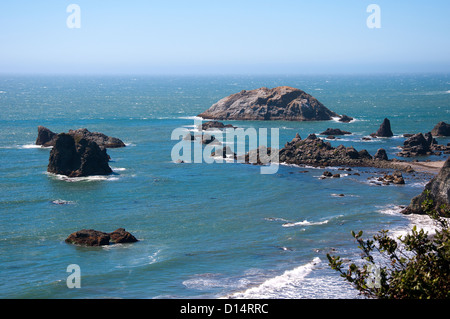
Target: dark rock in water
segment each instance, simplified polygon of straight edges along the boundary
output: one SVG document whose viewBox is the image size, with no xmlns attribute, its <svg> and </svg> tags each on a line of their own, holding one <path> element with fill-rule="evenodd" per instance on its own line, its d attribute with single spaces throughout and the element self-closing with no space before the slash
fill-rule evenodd
<svg viewBox="0 0 450 319">
<path fill-rule="evenodd" d="M 312 134 L 305 139 L 303 141 L 298 134 L 291 142 L 286 143 L 284 148 L 279 151 L 279 159 L 280 163 L 303 165 L 311 165 L 317 167 L 324 166 L 367 167 L 390 168 L 398 168 L 399 166 L 383 157 L 378 159 L 373 157 L 365 150 L 358 151 L 353 147 L 346 147 L 342 144 L 337 147 L 332 147 L 331 144 Z"/>
<path fill-rule="evenodd" d="M 75 140 L 83 138 L 87 140 L 95 142 L 99 146 L 103 148 L 118 148 L 125 147 L 125 145 L 120 139 L 113 137 L 108 136 L 102 133 L 96 132 L 91 132 L 85 128 L 74 130 L 69 130 L 68 134 L 74 136 Z"/>
<path fill-rule="evenodd" d="M 200 143 L 206 145 L 214 143 L 215 144 L 220 145 L 222 144 L 219 140 L 218 141 L 214 135 L 204 134 L 203 134 L 200 139 Z"/>
<path fill-rule="evenodd" d="M 227 146 L 217 150 L 216 151 L 211 153 L 211 155 L 212 157 L 217 156 L 219 156 L 223 158 L 228 158 L 226 157 L 230 156 L 234 159 L 237 159 L 237 157 L 235 153 L 233 152 L 229 146 Z"/>
<path fill-rule="evenodd" d="M 434 136 L 450 136 L 450 124 L 448 124 L 444 122 L 439 122 L 433 129 L 430 133 Z"/>
<path fill-rule="evenodd" d="M 433 144 L 436 144 L 436 140 L 432 137 L 431 133 L 425 134 L 425 137 L 421 132 L 412 136 L 405 141 L 402 147 L 403 150 L 396 155 L 405 157 L 431 155 L 434 148 Z"/>
<path fill-rule="evenodd" d="M 206 130 L 215 128 L 219 129 L 234 128 L 235 128 L 233 125 L 229 124 L 226 125 L 221 122 L 217 121 L 208 121 L 204 123 L 203 122 L 200 129 L 200 127 L 197 129 Z"/>
<path fill-rule="evenodd" d="M 102 133 L 96 132 L 91 132 L 85 128 L 74 130 L 69 130 L 68 134 L 73 136 L 77 140 L 83 138 L 87 140 L 95 142 L 99 147 L 104 148 L 118 148 L 127 146 L 119 139 L 114 137 L 108 136 Z M 54 146 L 58 134 L 51 131 L 49 129 L 39 125 L 38 130 L 38 136 L 36 141 L 36 145 L 41 145 L 47 147 Z"/>
<path fill-rule="evenodd" d="M 330 120 L 334 117 L 339 117 L 338 114 L 328 109 L 321 103 L 317 99 L 301 90 L 286 86 L 282 86 L 273 89 L 261 88 L 249 91 L 244 90 L 238 93 L 231 95 L 220 100 L 198 116 L 204 118 L 218 120 L 274 120 L 297 121 L 311 121 Z"/>
<path fill-rule="evenodd" d="M 109 245 L 110 238 L 109 234 L 91 229 L 84 229 L 79 231 L 78 231 L 71 234 L 66 238 L 65 242 L 72 244 L 82 245 L 87 246 L 98 246 Z"/>
<path fill-rule="evenodd" d="M 119 228 L 113 232 L 109 233 L 109 235 L 111 239 L 114 243 L 131 243 L 139 241 L 130 233 L 124 230 L 126 229 L 123 228 Z"/>
<path fill-rule="evenodd" d="M 322 135 L 334 135 L 332 136 L 347 135 L 352 134 L 351 132 L 343 131 L 339 129 L 335 129 L 329 128 L 328 129 L 321 133 L 319 134 Z"/>
<path fill-rule="evenodd" d="M 371 134 L 372 137 L 392 137 L 393 135 L 389 119 L 385 118 L 383 122 L 380 126 L 376 133 Z"/>
<path fill-rule="evenodd" d="M 43 126 L 38 126 L 38 135 L 35 144 L 37 145 L 41 145 L 45 147 L 54 146 L 54 144 L 57 134 L 53 132 L 47 128 Z"/>
<path fill-rule="evenodd" d="M 385 149 L 381 148 L 380 149 L 379 148 L 374 156 L 374 159 L 381 160 L 388 160 L 388 157 L 386 152 Z"/>
<path fill-rule="evenodd" d="M 60 133 L 55 140 L 55 144 L 50 153 L 49 162 L 47 171 L 51 173 L 65 175 L 69 177 L 77 177 L 97 175 L 107 175 L 112 173 L 112 171 L 108 164 L 109 158 L 105 149 L 101 149 L 95 142 L 82 138 L 76 141 L 73 136 L 65 133 Z"/>
<path fill-rule="evenodd" d="M 346 115 L 342 115 L 338 121 L 345 123 L 348 123 L 350 122 L 355 118 L 351 117 L 350 117 Z"/>
<path fill-rule="evenodd" d="M 109 245 L 110 241 L 114 243 L 132 243 L 138 241 L 132 234 L 128 232 L 123 228 L 119 228 L 113 232 L 107 233 L 91 229 L 85 229 L 75 232 L 71 234 L 66 238 L 65 242 L 72 244 L 87 246 L 98 246 Z"/>
<path fill-rule="evenodd" d="M 413 198 L 410 204 L 407 208 L 402 211 L 402 213 L 407 214 L 422 214 L 426 213 L 423 211 L 422 204 L 427 198 L 426 191 L 429 192 L 430 199 L 433 200 L 434 207 L 437 212 L 443 213 L 440 208 L 441 205 L 446 205 L 448 210 L 450 207 L 450 158 L 448 158 L 441 169 L 437 176 L 432 179 L 425 187 L 424 191 L 419 195 Z"/>
</svg>

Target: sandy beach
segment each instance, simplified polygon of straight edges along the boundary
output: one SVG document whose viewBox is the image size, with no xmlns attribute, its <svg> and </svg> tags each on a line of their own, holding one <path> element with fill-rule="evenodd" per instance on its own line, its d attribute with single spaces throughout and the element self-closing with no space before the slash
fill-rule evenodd
<svg viewBox="0 0 450 319">
<path fill-rule="evenodd" d="M 411 166 L 415 171 L 420 172 L 435 174 L 438 174 L 440 170 L 443 166 L 445 162 L 446 161 L 431 161 L 427 162 L 397 162 L 396 165 L 398 165 L 404 168 Z"/>
</svg>

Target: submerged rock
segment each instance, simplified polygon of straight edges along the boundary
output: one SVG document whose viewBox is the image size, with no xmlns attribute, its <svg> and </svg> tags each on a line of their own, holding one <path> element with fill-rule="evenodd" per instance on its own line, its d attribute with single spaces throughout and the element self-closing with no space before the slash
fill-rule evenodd
<svg viewBox="0 0 450 319">
<path fill-rule="evenodd" d="M 346 115 L 342 115 L 338 121 L 340 122 L 347 123 L 352 122 L 350 121 L 354 120 L 354 118 Z"/>
<path fill-rule="evenodd" d="M 132 243 L 138 241 L 132 234 L 128 232 L 123 228 L 119 228 L 113 232 L 107 233 L 91 229 L 84 229 L 75 232 L 71 234 L 66 238 L 65 242 L 67 243 L 86 246 L 98 246 L 109 245 L 110 241 L 114 243 Z"/>
<path fill-rule="evenodd" d="M 221 122 L 217 121 L 208 121 L 203 123 L 202 123 L 201 127 L 199 127 L 197 128 L 203 130 L 214 129 L 214 128 L 218 129 L 235 128 L 233 125 L 229 124 L 226 125 Z"/>
<path fill-rule="evenodd" d="M 282 86 L 271 89 L 265 87 L 249 91 L 244 90 L 238 93 L 231 95 L 220 100 L 198 116 L 204 118 L 218 120 L 274 120 L 297 121 L 315 121 L 330 120 L 334 117 L 339 117 L 338 114 L 328 109 L 321 103 L 317 99 L 301 90 L 286 86 Z"/>
<path fill-rule="evenodd" d="M 95 142 L 81 138 L 76 141 L 73 136 L 65 133 L 60 133 L 55 140 L 55 144 L 50 153 L 49 162 L 47 171 L 51 173 L 65 175 L 69 177 L 79 177 L 97 175 L 108 175 L 112 173 L 112 169 L 108 166 L 109 158 L 105 149 L 101 149 Z"/>
<path fill-rule="evenodd" d="M 335 129 L 329 128 L 328 129 L 321 133 L 319 134 L 322 135 L 328 135 L 335 136 L 344 135 L 348 135 L 352 134 L 351 132 L 345 131 L 339 129 Z"/>
</svg>

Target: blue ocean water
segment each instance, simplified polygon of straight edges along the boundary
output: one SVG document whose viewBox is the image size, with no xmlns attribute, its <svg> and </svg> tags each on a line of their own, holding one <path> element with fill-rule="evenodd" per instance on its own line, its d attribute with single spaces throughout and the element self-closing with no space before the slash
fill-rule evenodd
<svg viewBox="0 0 450 319">
<path fill-rule="evenodd" d="M 177 142 L 171 140 L 171 132 L 178 127 L 193 128 L 195 116 L 223 97 L 242 90 L 287 85 L 299 88 L 311 94 L 333 111 L 355 117 L 352 123 L 324 122 L 226 122 L 242 128 L 280 128 L 280 147 L 299 133 L 303 138 L 312 133 L 319 133 L 329 127 L 347 130 L 354 134 L 329 142 L 368 150 L 372 155 L 382 146 L 393 158 L 404 140 L 403 133 L 429 132 L 439 121 L 450 121 L 450 75 L 419 74 L 415 75 L 243 76 L 0 76 L 0 298 L 358 298 L 358 294 L 327 266 L 326 252 L 358 260 L 358 250 L 349 232 L 363 230 L 368 235 L 382 229 L 402 232 L 418 219 L 399 214 L 399 206 L 408 204 L 411 198 L 421 192 L 430 175 L 405 174 L 406 186 L 375 186 L 367 180 L 384 172 L 370 168 L 355 168 L 338 179 L 319 180 L 324 169 L 281 165 L 276 175 L 261 175 L 259 167 L 235 163 L 217 164 L 175 164 L 171 158 L 171 150 Z M 34 147 L 38 124 L 58 133 L 83 127 L 120 138 L 127 144 L 126 148 L 108 150 L 115 174 L 107 177 L 68 179 L 46 173 L 50 149 Z M 91 248 L 65 244 L 64 239 L 71 233 L 84 227 L 110 232 L 122 226 L 139 239 L 137 243 Z M 391 119 L 394 138 L 364 141 L 360 138 L 375 132 L 385 117 Z M 81 289 L 68 289 L 66 282 L 69 264 L 78 264 L 81 270 Z M 449 143 L 449 138 L 437 138 L 440 144 Z M 446 159 L 434 156 L 420 159 Z"/>
</svg>

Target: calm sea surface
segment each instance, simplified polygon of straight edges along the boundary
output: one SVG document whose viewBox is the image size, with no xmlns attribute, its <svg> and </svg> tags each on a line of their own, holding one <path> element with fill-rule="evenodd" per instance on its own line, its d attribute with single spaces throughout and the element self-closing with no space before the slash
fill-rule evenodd
<svg viewBox="0 0 450 319">
<path fill-rule="evenodd" d="M 327 266 L 327 252 L 358 260 L 358 250 L 350 234 L 351 230 L 364 230 L 367 236 L 381 229 L 402 232 L 418 219 L 399 215 L 399 205 L 405 205 L 422 190 L 429 176 L 405 174 L 406 186 L 374 186 L 368 179 L 383 172 L 369 168 L 355 168 L 338 179 L 318 179 L 324 170 L 305 167 L 281 166 L 275 175 L 261 175 L 259 167 L 235 163 L 217 164 L 174 164 L 170 153 L 177 141 L 171 141 L 171 132 L 178 127 L 194 128 L 194 117 L 225 96 L 243 90 L 284 85 L 300 88 L 314 96 L 331 110 L 354 117 L 355 121 L 347 124 L 334 121 L 320 122 L 226 122 L 242 128 L 280 128 L 280 147 L 299 133 L 303 138 L 312 132 L 317 134 L 328 128 L 341 128 L 354 134 L 330 142 L 335 146 L 341 144 L 367 150 L 373 155 L 380 146 L 386 149 L 390 158 L 394 157 L 405 133 L 429 132 L 439 121 L 450 122 L 450 75 L 302 76 L 204 76 L 200 77 L 66 76 L 2 76 L 0 82 L 0 298 L 214 298 L 230 296 L 240 298 L 357 298 L 358 294 Z M 84 127 L 123 139 L 127 148 L 108 150 L 115 174 L 107 177 L 68 179 L 46 173 L 50 149 L 34 147 L 38 125 L 44 125 L 56 133 Z M 120 227 L 124 228 L 141 240 L 135 244 L 90 248 L 66 244 L 64 240 L 72 232 L 86 228 L 110 232 Z M 394 138 L 362 141 L 361 138 L 375 132 L 385 117 L 391 119 Z M 81 270 L 81 289 L 68 289 L 66 282 L 69 264 L 78 264 Z M 439 144 L 448 143 L 450 139 L 439 138 Z"/>
</svg>

